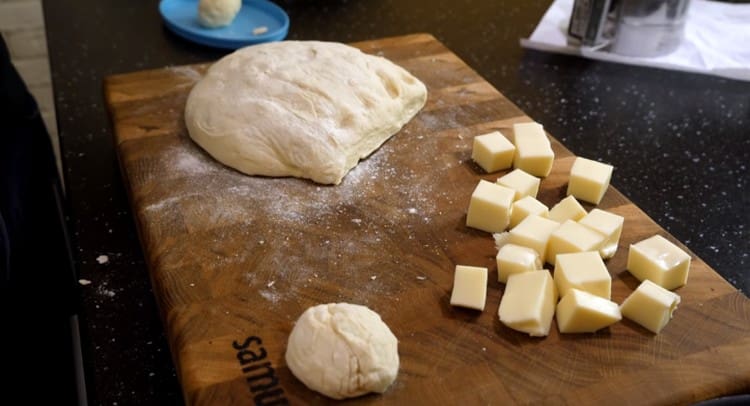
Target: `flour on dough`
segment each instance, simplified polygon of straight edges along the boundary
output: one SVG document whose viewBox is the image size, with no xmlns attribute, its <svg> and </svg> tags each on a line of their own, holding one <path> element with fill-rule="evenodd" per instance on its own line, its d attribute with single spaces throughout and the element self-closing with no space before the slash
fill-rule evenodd
<svg viewBox="0 0 750 406">
<path fill-rule="evenodd" d="M 241 0 L 200 0 L 198 7 L 198 16 L 200 24 L 209 28 L 216 28 L 228 25 L 234 20 L 241 7 Z"/>
<path fill-rule="evenodd" d="M 288 176 L 307 178 L 322 184 L 338 184 L 350 169 L 402 128 L 425 104 L 427 93 L 424 84 L 404 69 L 384 58 L 365 54 L 355 48 L 339 43 L 311 41 L 283 41 L 252 46 L 241 49 L 217 61 L 192 90 L 186 103 L 185 120 L 191 138 L 219 161 L 246 174 L 277 177 Z"/>
<path fill-rule="evenodd" d="M 383 393 L 395 379 L 399 368 L 399 361 L 396 338 L 377 313 L 364 306 L 344 303 L 318 305 L 308 308 L 297 321 L 290 335 L 286 353 L 286 362 L 293 374 L 309 388 L 335 399 L 340 399 L 359 396 L 371 392 Z"/>
</svg>

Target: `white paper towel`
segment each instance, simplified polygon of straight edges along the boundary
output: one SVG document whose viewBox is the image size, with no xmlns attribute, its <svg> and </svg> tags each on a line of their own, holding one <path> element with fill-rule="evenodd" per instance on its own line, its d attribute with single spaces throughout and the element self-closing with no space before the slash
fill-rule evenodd
<svg viewBox="0 0 750 406">
<path fill-rule="evenodd" d="M 623 56 L 605 51 L 567 44 L 567 31 L 574 0 L 556 0 L 549 8 L 529 39 L 521 39 L 521 46 L 528 48 L 581 56 L 592 59 L 636 65 L 647 66 L 709 74 L 740 80 L 750 81 L 750 4 L 733 4 L 702 0 L 692 0 L 688 12 L 685 27 L 685 36 L 678 49 L 670 54 L 653 58 Z"/>
</svg>

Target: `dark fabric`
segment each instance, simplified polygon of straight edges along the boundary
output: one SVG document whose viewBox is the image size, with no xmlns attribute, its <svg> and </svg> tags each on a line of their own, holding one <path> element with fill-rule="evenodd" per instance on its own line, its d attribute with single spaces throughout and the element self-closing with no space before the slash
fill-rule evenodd
<svg viewBox="0 0 750 406">
<path fill-rule="evenodd" d="M 60 217 L 62 199 L 52 146 L 35 102 L 11 63 L 5 42 L 0 39 L 0 217 L 0 265 L 2 269 L 4 291 L 10 290 L 10 296 L 18 296 L 14 291 L 63 292 L 71 293 L 73 278 L 64 235 L 63 221 Z M 68 312 L 71 308 L 67 303 L 54 311 Z M 28 301 L 26 297 L 18 297 L 23 301 Z"/>
<path fill-rule="evenodd" d="M 0 295 L 2 302 L 2 365 L 10 376 L 6 382 L 6 398 L 13 399 L 12 393 L 20 394 L 25 399 L 48 400 L 58 404 L 75 404 L 75 378 L 73 364 L 70 316 L 74 313 L 76 301 L 76 285 L 66 236 L 62 194 L 51 143 L 36 103 L 10 61 L 6 45 L 0 36 L 0 272 Z M 27 384 L 39 382 L 40 376 L 48 376 L 55 380 L 54 390 L 29 393 L 24 389 Z"/>
<path fill-rule="evenodd" d="M 0 121 L 5 127 L 0 136 L 0 218 L 0 266 L 2 266 L 3 288 L 9 283 L 11 276 L 11 252 L 15 252 L 20 243 L 16 237 L 20 232 L 24 221 L 22 204 L 23 196 L 27 195 L 24 177 L 19 178 L 19 173 L 29 169 L 18 160 L 26 153 L 26 148 L 21 145 L 26 141 L 18 129 L 38 110 L 34 101 L 28 93 L 20 77 L 11 64 L 7 48 L 4 42 L 0 37 Z"/>
</svg>

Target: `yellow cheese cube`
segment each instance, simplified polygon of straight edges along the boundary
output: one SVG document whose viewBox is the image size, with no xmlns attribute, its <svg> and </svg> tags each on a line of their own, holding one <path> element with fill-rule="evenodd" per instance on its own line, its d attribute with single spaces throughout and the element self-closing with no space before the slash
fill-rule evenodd
<svg viewBox="0 0 750 406">
<path fill-rule="evenodd" d="M 551 235 L 560 225 L 559 223 L 537 215 L 530 215 L 509 232 L 508 241 L 510 243 L 528 247 L 534 249 L 539 255 L 541 259 L 545 258 L 547 253 L 548 242 Z"/>
<path fill-rule="evenodd" d="M 573 196 L 568 196 L 560 201 L 550 209 L 548 217 L 552 220 L 562 223 L 568 220 L 578 221 L 584 217 L 587 213 L 585 209 L 581 205 Z"/>
<path fill-rule="evenodd" d="M 567 191 L 567 195 L 572 195 L 579 199 L 595 204 L 599 204 L 609 185 L 613 170 L 613 166 L 577 156 L 571 169 Z"/>
<path fill-rule="evenodd" d="M 592 251 L 598 251 L 604 242 L 604 235 L 597 232 L 572 220 L 567 220 L 557 229 L 550 235 L 547 248 L 546 261 L 551 264 L 555 264 L 556 256 L 559 254 Z"/>
<path fill-rule="evenodd" d="M 673 314 L 680 302 L 680 296 L 648 280 L 644 280 L 633 293 L 630 294 L 621 305 L 620 309 L 623 316 L 639 324 L 649 330 L 658 334 L 670 320 Z"/>
<path fill-rule="evenodd" d="M 549 210 L 546 206 L 535 198 L 530 196 L 526 196 L 518 200 L 513 203 L 511 211 L 510 228 L 514 228 L 529 215 L 538 215 L 545 218 L 548 216 Z"/>
<path fill-rule="evenodd" d="M 487 134 L 477 136 L 474 138 L 471 158 L 488 173 L 508 168 L 512 165 L 515 150 L 515 146 L 504 136 L 497 130 Z"/>
<path fill-rule="evenodd" d="M 599 252 L 602 258 L 606 259 L 614 256 L 617 250 L 624 222 L 624 217 L 599 209 L 595 208 L 579 221 L 579 223 L 599 232 L 605 236 L 605 240 Z"/>
<path fill-rule="evenodd" d="M 528 123 L 520 123 L 514 124 L 514 141 L 516 148 L 513 164 L 514 168 L 519 168 L 532 175 L 541 177 L 545 177 L 550 173 L 554 159 L 554 154 L 549 140 L 540 124 L 533 122 Z"/>
<path fill-rule="evenodd" d="M 558 329 L 562 333 L 575 333 L 594 332 L 621 320 L 622 316 L 618 305 L 610 300 L 576 289 L 571 289 L 567 294 L 563 295 L 556 309 L 556 317 Z"/>
<path fill-rule="evenodd" d="M 510 188 L 516 190 L 515 199 L 516 201 L 526 196 L 536 197 L 537 195 L 540 183 L 540 179 L 532 175 L 531 175 L 520 169 L 516 169 L 496 180 L 496 183 Z"/>
<path fill-rule="evenodd" d="M 547 269 L 536 272 L 527 272 L 514 274 L 509 276 L 498 311 L 498 316 L 501 322 L 512 329 L 526 333 L 532 336 L 548 336 L 558 297 L 554 282 Z"/>
<path fill-rule="evenodd" d="M 496 258 L 498 273 L 498 281 L 503 283 L 507 282 L 508 276 L 512 274 L 542 269 L 542 263 L 538 253 L 534 250 L 530 248 L 513 244 L 505 244 L 498 252 Z"/>
<path fill-rule="evenodd" d="M 454 283 L 450 301 L 450 305 L 465 307 L 479 310 L 483 310 L 485 306 L 488 275 L 488 268 L 460 265 L 455 266 Z"/>
<path fill-rule="evenodd" d="M 628 271 L 640 281 L 649 280 L 666 289 L 674 289 L 686 284 L 690 267 L 691 257 L 684 251 L 660 235 L 655 235 L 630 246 L 627 264 Z"/>
<path fill-rule="evenodd" d="M 514 190 L 481 179 L 479 183 L 472 194 L 467 214 L 466 225 L 481 230 L 489 232 L 499 232 L 504 230 L 508 227 L 510 220 L 510 212 L 515 194 Z"/>
<path fill-rule="evenodd" d="M 565 296 L 571 289 L 578 289 L 603 298 L 611 299 L 611 277 L 607 269 L 598 252 L 594 251 L 582 252 L 557 255 L 555 263 L 554 278 L 558 290 L 561 296 Z"/>
</svg>

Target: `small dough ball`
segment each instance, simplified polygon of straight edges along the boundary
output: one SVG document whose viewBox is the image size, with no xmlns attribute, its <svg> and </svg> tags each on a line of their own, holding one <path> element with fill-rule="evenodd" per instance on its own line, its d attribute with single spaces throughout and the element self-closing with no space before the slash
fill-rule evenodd
<svg viewBox="0 0 750 406">
<path fill-rule="evenodd" d="M 358 396 L 371 392 L 383 393 L 396 378 L 399 366 L 399 361 L 396 338 L 377 313 L 364 306 L 344 303 L 318 305 L 308 308 L 297 321 L 290 335 L 286 355 L 286 362 L 293 374 L 309 388 L 335 399 L 341 399 Z"/>
<path fill-rule="evenodd" d="M 241 0 L 199 0 L 199 12 L 198 14 L 201 25 L 210 28 L 216 28 L 228 25 L 231 23 L 241 8 Z"/>
</svg>

